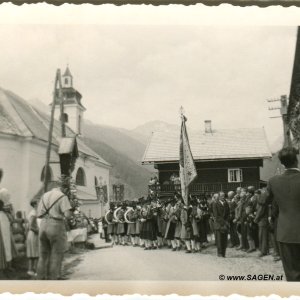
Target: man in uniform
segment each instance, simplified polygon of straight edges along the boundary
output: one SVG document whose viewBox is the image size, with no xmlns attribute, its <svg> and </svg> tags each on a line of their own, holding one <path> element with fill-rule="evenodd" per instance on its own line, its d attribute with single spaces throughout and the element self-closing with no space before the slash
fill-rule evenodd
<svg viewBox="0 0 300 300">
<path fill-rule="evenodd" d="M 279 151 L 278 157 L 282 165 L 284 165 L 286 169 L 284 173 L 273 177 L 269 180 L 267 188 L 268 192 L 268 202 L 272 202 L 273 206 L 276 211 L 278 208 L 278 216 L 276 238 L 279 243 L 280 254 L 287 281 L 300 281 L 300 171 L 298 167 L 298 161 L 297 157 L 298 151 L 292 147 L 286 147 Z"/>
<path fill-rule="evenodd" d="M 37 269 L 37 278 L 45 280 L 46 279 L 55 280 L 59 279 L 64 253 L 66 249 L 67 235 L 65 224 L 65 218 L 71 217 L 71 206 L 68 197 L 66 196 L 69 192 L 69 178 L 62 178 L 60 182 L 60 187 L 52 189 L 51 191 L 45 193 L 40 200 L 37 210 L 37 216 L 42 219 L 40 224 L 39 235 L 40 248 L 39 249 L 39 259 Z"/>
</svg>

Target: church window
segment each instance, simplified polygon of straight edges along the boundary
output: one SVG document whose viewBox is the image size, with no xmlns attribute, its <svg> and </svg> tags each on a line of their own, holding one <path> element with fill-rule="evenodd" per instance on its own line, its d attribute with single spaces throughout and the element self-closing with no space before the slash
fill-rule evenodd
<svg viewBox="0 0 300 300">
<path fill-rule="evenodd" d="M 79 115 L 78 122 L 78 134 L 81 134 L 81 123 L 82 119 L 81 115 Z"/>
<path fill-rule="evenodd" d="M 47 173 L 47 177 L 48 181 L 53 181 L 53 174 L 52 170 L 50 166 L 48 166 Z M 45 165 L 42 170 L 41 177 L 42 178 L 40 178 L 42 182 L 44 182 L 45 176 Z"/>
<path fill-rule="evenodd" d="M 64 113 L 64 122 L 67 123 L 68 123 L 68 114 L 66 113 Z"/>
<path fill-rule="evenodd" d="M 94 177 L 95 185 L 96 186 L 98 186 L 98 180 L 96 176 Z"/>
<path fill-rule="evenodd" d="M 68 78 L 65 78 L 65 85 L 68 85 Z"/>
<path fill-rule="evenodd" d="M 76 185 L 81 186 L 86 186 L 86 176 L 84 171 L 83 168 L 79 167 L 76 174 Z"/>
</svg>

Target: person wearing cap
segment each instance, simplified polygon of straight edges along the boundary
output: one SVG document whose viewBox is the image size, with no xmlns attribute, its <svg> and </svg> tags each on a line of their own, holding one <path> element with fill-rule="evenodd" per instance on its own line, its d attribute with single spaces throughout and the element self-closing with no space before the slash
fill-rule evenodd
<svg viewBox="0 0 300 300">
<path fill-rule="evenodd" d="M 179 195 L 177 196 L 176 197 L 176 205 L 174 213 L 175 226 L 175 230 L 174 237 L 176 245 L 176 250 L 179 251 L 181 250 L 181 237 L 182 223 L 180 218 L 181 214 L 181 210 L 183 209 L 183 200 L 181 196 Z"/>
<path fill-rule="evenodd" d="M 49 279 L 50 280 L 55 280 L 59 279 L 65 250 L 66 250 L 67 234 L 65 224 L 65 219 L 71 217 L 71 211 L 72 207 L 68 198 L 70 183 L 68 177 L 62 177 L 59 182 L 59 188 L 54 188 L 50 191 L 45 193 L 39 202 L 37 210 L 37 217 L 41 219 L 39 233 L 39 258 L 37 268 L 37 278 L 41 280 Z"/>
<path fill-rule="evenodd" d="M 278 241 L 279 245 L 280 254 L 285 274 L 287 281 L 300 281 L 300 171 L 298 165 L 298 160 L 297 156 L 299 152 L 295 147 L 284 147 L 279 151 L 278 156 L 281 163 L 286 169 L 283 174 L 272 177 L 269 181 L 267 187 L 267 203 L 270 203 L 278 216 L 276 230 L 276 240 Z"/>
<path fill-rule="evenodd" d="M 167 207 L 167 223 L 165 235 L 165 239 L 167 240 L 169 246 L 169 242 L 170 240 L 172 251 L 176 251 L 176 249 L 175 232 L 177 221 L 178 221 L 176 213 L 177 208 L 176 201 L 175 196 L 174 199 L 171 200 L 169 207 Z"/>
<path fill-rule="evenodd" d="M 124 226 L 125 221 L 124 217 L 126 206 L 124 203 L 118 203 L 118 207 L 116 212 L 115 213 L 117 218 L 116 229 L 116 235 L 118 236 L 118 240 L 119 244 L 124 246 L 128 245 L 125 242 L 125 224 Z"/>
<path fill-rule="evenodd" d="M 116 228 L 116 224 L 114 219 L 114 215 L 115 205 L 111 202 L 109 205 L 109 210 L 106 214 L 105 217 L 107 221 L 108 225 L 107 226 L 107 234 L 112 241 L 114 245 L 115 244 L 117 243 L 117 238 L 115 233 L 116 231 L 115 226 Z"/>
<path fill-rule="evenodd" d="M 127 209 L 126 214 L 125 212 L 128 222 L 130 223 L 127 223 L 127 235 L 130 239 L 131 244 L 134 248 L 135 247 L 137 246 L 135 237 L 136 235 L 136 222 L 137 218 L 136 209 L 136 205 L 133 201 L 132 203 L 128 203 L 129 207 Z"/>
</svg>

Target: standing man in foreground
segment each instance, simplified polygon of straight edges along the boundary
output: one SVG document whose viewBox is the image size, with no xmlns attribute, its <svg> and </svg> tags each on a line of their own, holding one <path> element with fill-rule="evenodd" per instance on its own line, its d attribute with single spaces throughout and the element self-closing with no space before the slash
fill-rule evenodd
<svg viewBox="0 0 300 300">
<path fill-rule="evenodd" d="M 287 281 L 300 281 L 300 171 L 298 167 L 298 161 L 297 157 L 298 151 L 292 147 L 287 147 L 280 150 L 278 156 L 281 163 L 286 169 L 282 175 L 278 175 L 273 177 L 269 180 L 267 189 L 268 195 L 268 201 L 271 202 L 273 207 L 278 209 L 279 214 L 278 216 L 277 231 L 276 238 L 279 243 L 279 248 L 285 274 Z"/>
<path fill-rule="evenodd" d="M 71 217 L 71 205 L 67 196 L 69 193 L 69 178 L 67 177 L 60 180 L 59 184 L 59 188 L 55 188 L 43 195 L 39 203 L 37 211 L 37 216 L 42 219 L 40 224 L 39 235 L 40 248 L 39 249 L 39 258 L 37 270 L 37 279 L 46 279 L 55 280 L 59 279 L 63 257 L 66 249 L 67 235 L 65 224 L 65 218 Z"/>
<path fill-rule="evenodd" d="M 216 240 L 218 257 L 225 257 L 226 253 L 227 244 L 227 240 L 229 229 L 229 219 L 230 211 L 229 206 L 226 200 L 225 199 L 225 194 L 224 192 L 220 192 L 217 199 L 212 204 L 212 208 L 214 220 L 214 225 Z"/>
</svg>

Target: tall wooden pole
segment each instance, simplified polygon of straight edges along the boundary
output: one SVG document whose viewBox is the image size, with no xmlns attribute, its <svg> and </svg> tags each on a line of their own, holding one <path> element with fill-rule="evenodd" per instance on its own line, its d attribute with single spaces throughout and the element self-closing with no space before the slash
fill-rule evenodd
<svg viewBox="0 0 300 300">
<path fill-rule="evenodd" d="M 44 192 L 47 192 L 48 182 L 49 181 L 48 174 L 49 165 L 51 152 L 52 136 L 53 132 L 54 116 L 55 108 L 55 104 L 57 96 L 56 94 L 57 92 L 57 82 L 61 71 L 57 70 L 54 85 L 53 100 L 51 109 L 51 113 L 49 129 L 48 138 L 48 145 L 46 155 L 46 161 L 44 171 Z"/>
<path fill-rule="evenodd" d="M 282 95 L 280 99 L 281 105 L 280 112 L 282 117 L 283 125 L 284 143 L 284 147 L 290 147 L 292 144 L 291 140 L 290 131 L 288 124 L 287 113 L 287 97 L 286 95 Z"/>
</svg>

